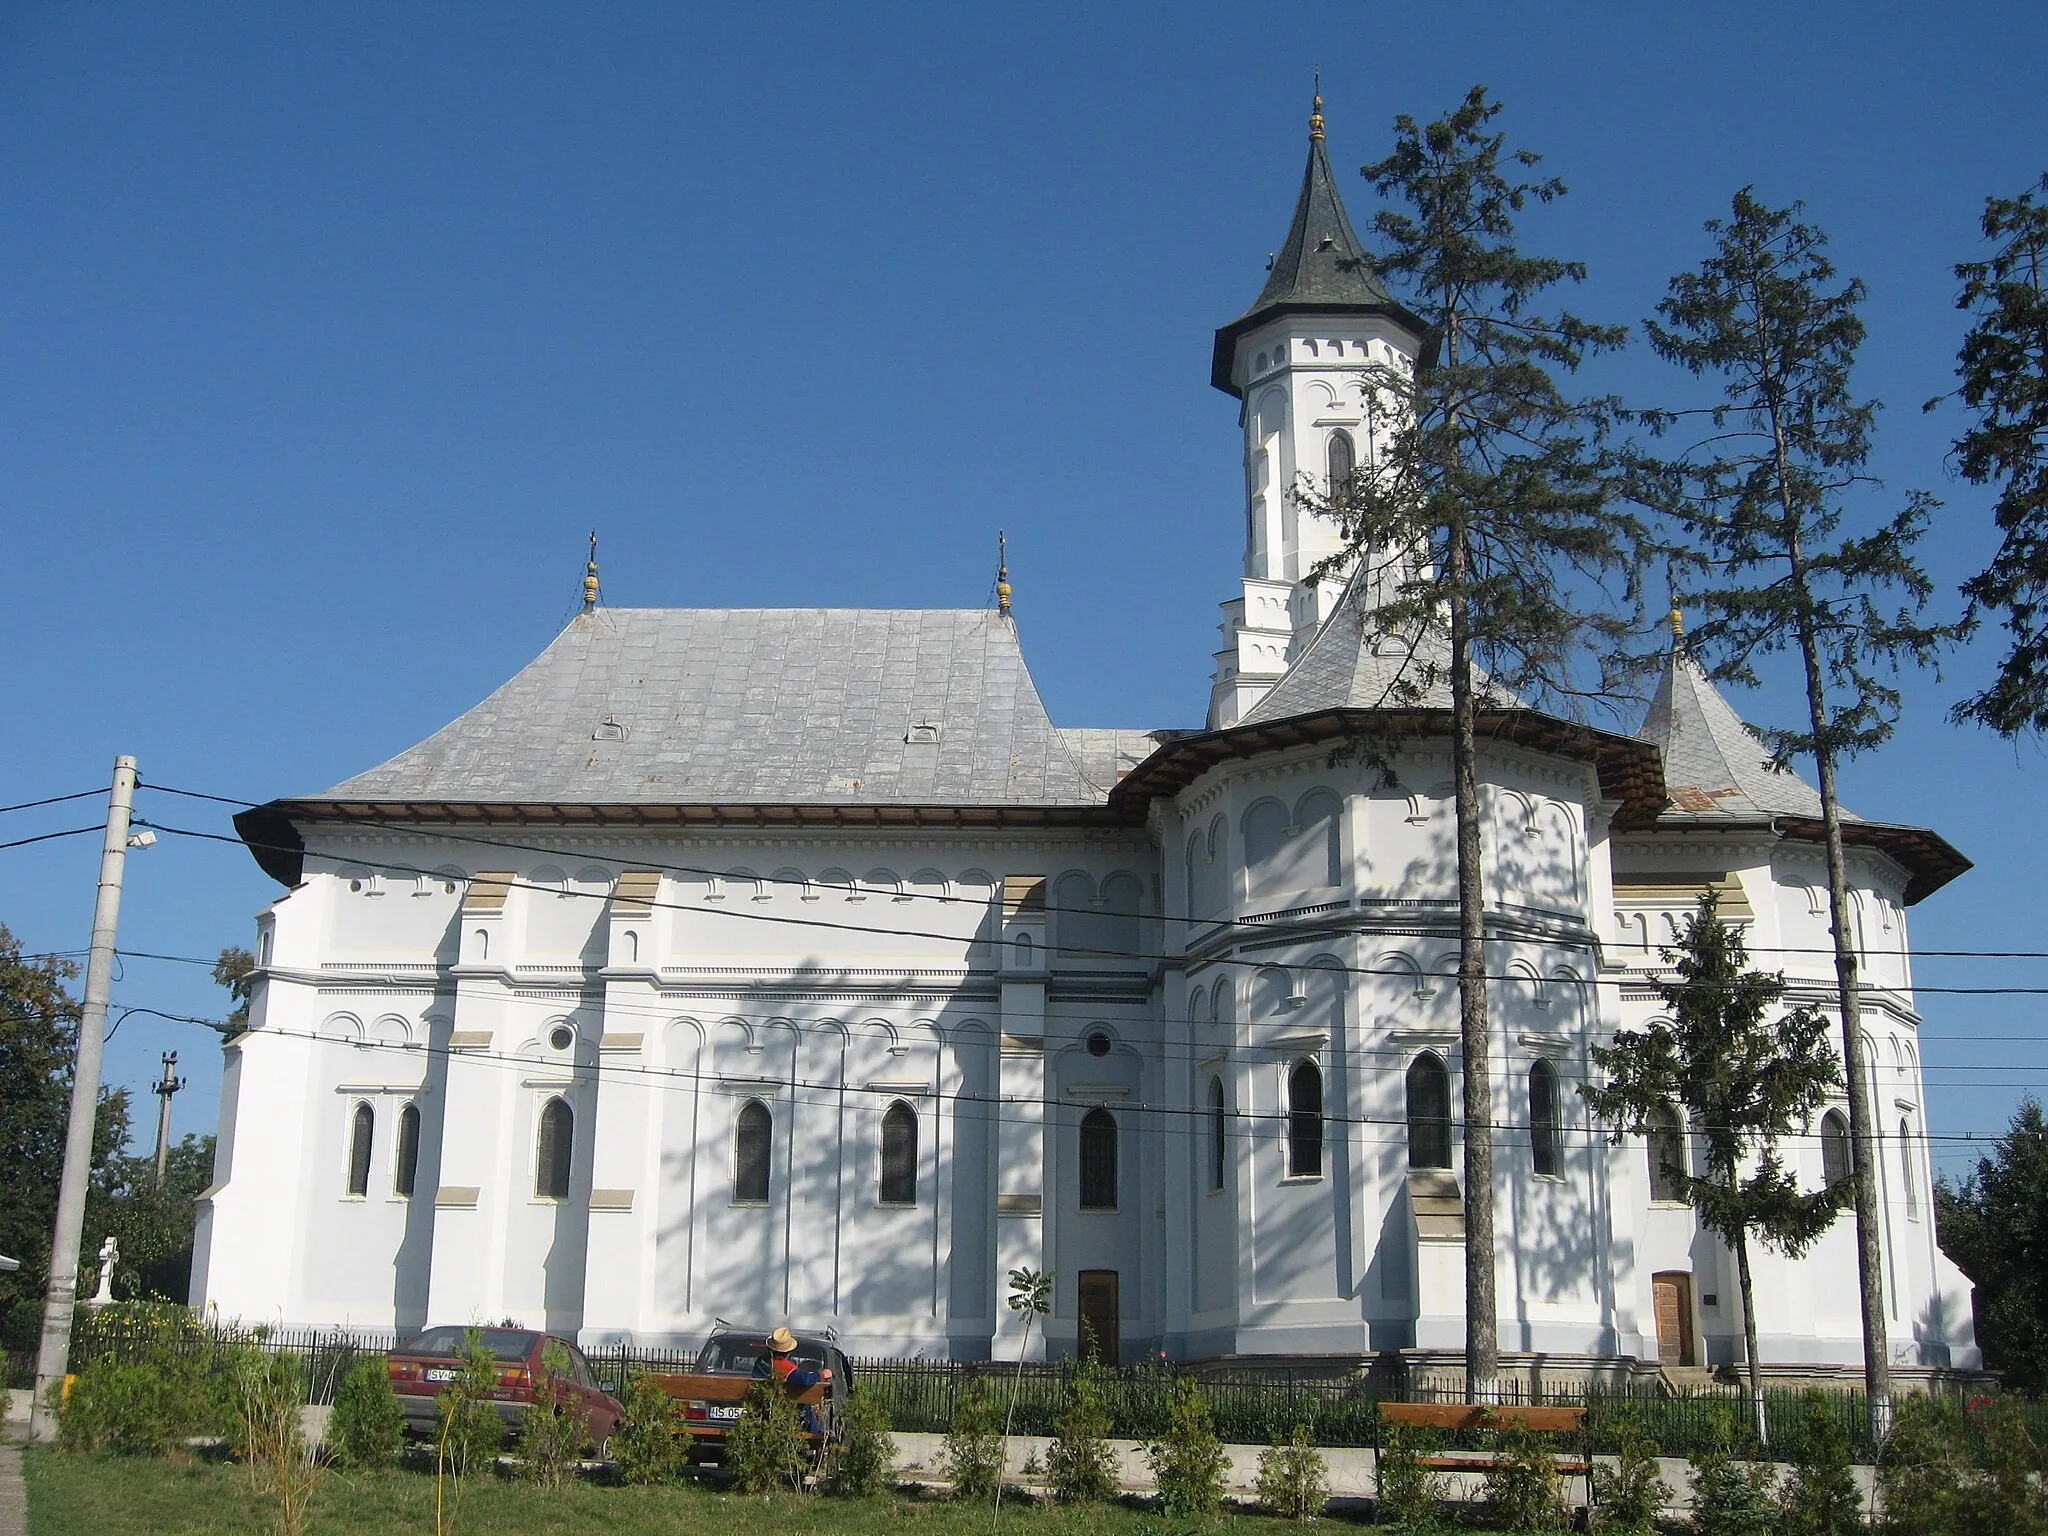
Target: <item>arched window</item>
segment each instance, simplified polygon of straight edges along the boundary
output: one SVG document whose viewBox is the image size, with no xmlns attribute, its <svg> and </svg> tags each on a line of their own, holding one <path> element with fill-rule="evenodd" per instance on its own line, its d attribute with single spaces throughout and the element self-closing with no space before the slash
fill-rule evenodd
<svg viewBox="0 0 2048 1536">
<path fill-rule="evenodd" d="M 1537 1176 L 1557 1176 L 1561 1170 L 1558 1093 L 1558 1081 L 1555 1068 L 1548 1060 L 1538 1059 L 1532 1066 L 1529 1076 L 1530 1118 L 1533 1170 Z"/>
<path fill-rule="evenodd" d="M 1336 430 L 1331 433 L 1327 447 L 1327 464 L 1330 489 L 1333 495 L 1340 494 L 1350 479 L 1356 467 L 1355 445 L 1348 431 Z"/>
<path fill-rule="evenodd" d="M 1314 1061 L 1302 1060 L 1295 1065 L 1288 1077 L 1289 1114 L 1288 1119 L 1287 1170 L 1289 1177 L 1320 1177 L 1322 1173 L 1324 1131 L 1322 1104 L 1322 1074 Z"/>
<path fill-rule="evenodd" d="M 408 1103 L 401 1110 L 398 1121 L 396 1151 L 393 1182 L 394 1193 L 399 1196 L 409 1198 L 414 1194 L 418 1160 L 421 1117 L 417 1104 Z"/>
<path fill-rule="evenodd" d="M 543 1107 L 538 1122 L 535 1192 L 541 1198 L 564 1199 L 569 1197 L 571 1161 L 574 1131 L 573 1113 L 564 1098 L 553 1097 Z"/>
<path fill-rule="evenodd" d="M 1915 1165 L 1913 1139 L 1910 1118 L 1901 1117 L 1898 1128 L 1898 1141 L 1901 1182 L 1906 1220 L 1917 1222 L 1920 1218 L 1919 1201 Z"/>
<path fill-rule="evenodd" d="M 916 1115 L 909 1105 L 899 1100 L 893 1103 L 885 1113 L 882 1121 L 879 1200 L 884 1204 L 909 1206 L 916 1204 L 917 1151 L 918 1131 Z"/>
<path fill-rule="evenodd" d="M 1686 1147 L 1682 1123 L 1676 1111 L 1668 1106 L 1657 1109 L 1650 1118 L 1646 1136 L 1650 1199 L 1654 1202 L 1683 1202 L 1681 1180 L 1686 1165 Z"/>
<path fill-rule="evenodd" d="M 1840 1111 L 1830 1110 L 1823 1116 L 1820 1133 L 1824 1179 L 1830 1186 L 1849 1179 L 1853 1172 L 1853 1160 L 1848 1122 Z"/>
<path fill-rule="evenodd" d="M 1084 1210 L 1113 1210 L 1117 1208 L 1118 1178 L 1118 1130 L 1115 1118 L 1107 1109 L 1094 1108 L 1085 1115 L 1080 1125 L 1080 1208 Z"/>
<path fill-rule="evenodd" d="M 367 1195 L 374 1128 L 374 1112 L 370 1104 L 359 1101 L 352 1112 L 346 1187 L 349 1196 L 360 1197 Z"/>
<path fill-rule="evenodd" d="M 1225 1188 L 1227 1148 L 1227 1120 L 1225 1090 L 1220 1076 L 1211 1076 L 1208 1093 L 1211 1143 L 1211 1189 L 1219 1192 Z"/>
<path fill-rule="evenodd" d="M 1409 1166 L 1413 1169 L 1447 1169 L 1451 1166 L 1450 1099 L 1448 1072 L 1440 1057 L 1427 1051 L 1413 1061 L 1406 1075 L 1406 1109 L 1408 1126 Z"/>
<path fill-rule="evenodd" d="M 769 1197 L 769 1182 L 772 1121 L 768 1108 L 758 1100 L 750 1100 L 740 1109 L 736 1123 L 734 1142 L 734 1202 L 766 1204 Z"/>
</svg>

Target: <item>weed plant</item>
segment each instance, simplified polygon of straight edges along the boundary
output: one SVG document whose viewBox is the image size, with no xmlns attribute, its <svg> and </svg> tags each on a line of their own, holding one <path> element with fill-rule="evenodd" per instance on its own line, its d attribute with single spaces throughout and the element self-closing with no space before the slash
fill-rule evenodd
<svg viewBox="0 0 2048 1536">
<path fill-rule="evenodd" d="M 870 1499 L 890 1487 L 897 1452 L 885 1405 L 862 1385 L 850 1386 L 846 1406 L 839 1418 L 837 1435 L 826 1453 L 827 1487 L 833 1494 Z"/>
<path fill-rule="evenodd" d="M 1153 1472 L 1161 1509 L 1172 1516 L 1209 1518 L 1221 1508 L 1227 1462 L 1205 1395 L 1194 1380 L 1184 1377 L 1175 1382 L 1169 1394 L 1165 1430 L 1145 1448 Z"/>
<path fill-rule="evenodd" d="M 1306 1423 L 1297 1423 L 1286 1441 L 1278 1440 L 1260 1454 L 1256 1489 L 1260 1503 L 1273 1516 L 1300 1521 L 1318 1518 L 1328 1501 L 1328 1463 L 1318 1449 Z"/>
<path fill-rule="evenodd" d="M 957 1500 L 992 1498 L 1004 1470 L 1004 1441 L 1000 1432 L 1001 1416 L 984 1378 L 977 1376 L 970 1378 L 957 1397 L 951 1424 L 946 1434 L 940 1464 Z"/>
<path fill-rule="evenodd" d="M 327 1463 L 305 1436 L 301 1411 L 305 1401 L 300 1362 L 292 1356 L 252 1350 L 237 1361 L 234 1382 L 240 1448 L 255 1481 L 276 1507 L 280 1536 L 301 1536 Z"/>
<path fill-rule="evenodd" d="M 803 1490 L 811 1459 L 803 1433 L 803 1422 L 798 1404 L 776 1381 L 759 1381 L 749 1388 L 738 1419 L 729 1427 L 725 1439 L 725 1465 L 739 1491 L 756 1494 Z"/>
<path fill-rule="evenodd" d="M 403 1410 L 390 1381 L 387 1364 L 383 1356 L 357 1355 L 337 1388 L 325 1435 L 328 1451 L 337 1467 L 372 1471 L 394 1465 L 402 1453 L 405 1422 Z"/>
<path fill-rule="evenodd" d="M 1068 1503 L 1097 1502 L 1113 1499 L 1119 1486 L 1108 1438 L 1112 1420 L 1102 1397 L 1099 1366 L 1083 1361 L 1068 1380 L 1064 1404 L 1054 1426 L 1054 1435 L 1045 1457 L 1049 1484 L 1057 1497 Z"/>
</svg>

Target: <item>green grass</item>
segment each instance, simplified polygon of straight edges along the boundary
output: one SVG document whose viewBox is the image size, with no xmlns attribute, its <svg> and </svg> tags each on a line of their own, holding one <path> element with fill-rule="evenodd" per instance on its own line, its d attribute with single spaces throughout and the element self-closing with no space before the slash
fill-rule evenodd
<svg viewBox="0 0 2048 1536">
<path fill-rule="evenodd" d="M 464 1536 L 566 1536 L 704 1531 L 731 1536 L 989 1536 L 989 1507 L 893 1496 L 867 1501 L 788 1496 L 766 1499 L 726 1493 L 712 1487 L 634 1488 L 584 1484 L 556 1493 L 485 1477 L 465 1489 L 457 1530 Z M 270 1536 L 275 1518 L 240 1466 L 206 1462 L 178 1465 L 145 1459 L 63 1455 L 33 1446 L 25 1452 L 30 1536 Z M 433 1478 L 402 1470 L 377 1474 L 329 1474 L 316 1498 L 307 1536 L 375 1536 L 433 1530 Z M 1161 1536 L 1159 1516 L 1123 1506 L 1061 1507 L 1005 1502 L 1001 1521 L 1006 1536 Z M 1231 1515 L 1204 1529 L 1216 1536 L 1281 1536 L 1300 1527 L 1259 1517 Z"/>
</svg>

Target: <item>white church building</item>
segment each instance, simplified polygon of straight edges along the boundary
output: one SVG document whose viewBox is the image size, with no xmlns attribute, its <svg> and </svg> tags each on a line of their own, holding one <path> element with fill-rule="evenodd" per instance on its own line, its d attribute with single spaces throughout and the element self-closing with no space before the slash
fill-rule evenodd
<svg viewBox="0 0 2048 1536">
<path fill-rule="evenodd" d="M 249 1026 L 227 1043 L 215 1183 L 201 1198 L 193 1298 L 245 1321 L 382 1330 L 511 1318 L 599 1343 L 695 1344 L 717 1319 L 836 1329 L 850 1352 L 978 1359 L 1017 1353 L 1005 1276 L 1019 1265 L 1056 1272 L 1054 1316 L 1030 1347 L 1195 1358 L 1290 1355 L 1453 1361 L 1462 1344 L 1464 1236 L 1447 696 L 1406 703 L 1394 782 L 1338 748 L 1386 716 L 1397 667 L 1340 582 L 1311 579 L 1338 537 L 1285 492 L 1379 451 L 1364 370 L 1415 355 L 1419 325 L 1365 273 L 1317 129 L 1291 228 L 1252 307 L 1217 333 L 1212 382 L 1242 404 L 1246 514 L 1243 588 L 1228 600 L 1203 729 L 1056 727 L 1005 610 L 629 610 L 592 603 L 501 689 L 422 743 L 322 794 L 274 801 L 236 819 L 255 860 L 285 888 L 260 916 Z M 1578 1097 L 1595 1045 L 1654 1016 L 1660 945 L 1707 887 L 1801 1000 L 1826 1000 L 1833 985 L 1816 793 L 1765 755 L 1699 669 L 1677 652 L 1635 737 L 1499 707 L 1482 730 L 1501 1349 L 1566 1365 L 1702 1366 L 1740 1357 L 1742 1329 L 1731 1257 L 1665 1189 L 1642 1137 L 1611 1143 Z M 1884 1287 L 1896 1366 L 1976 1368 L 1968 1282 L 1936 1248 L 1906 910 L 1969 867 L 1935 832 L 1854 819 L 1847 829 L 1881 1145 Z M 1804 1260 L 1757 1255 L 1758 1326 L 1766 1362 L 1818 1370 L 1861 1362 L 1853 1222 L 1847 1215 Z M 1832 1108 L 1795 1147 L 1809 1187 L 1846 1164 L 1846 1117 Z"/>
</svg>

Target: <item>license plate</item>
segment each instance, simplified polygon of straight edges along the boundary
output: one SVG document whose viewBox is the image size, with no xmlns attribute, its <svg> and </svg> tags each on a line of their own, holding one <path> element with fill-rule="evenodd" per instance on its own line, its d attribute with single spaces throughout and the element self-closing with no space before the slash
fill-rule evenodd
<svg viewBox="0 0 2048 1536">
<path fill-rule="evenodd" d="M 741 1409 L 738 1404 L 715 1404 L 708 1407 L 708 1418 L 715 1421 L 735 1421 L 740 1417 Z"/>
<path fill-rule="evenodd" d="M 425 1381 L 437 1383 L 445 1383 L 455 1381 L 458 1376 L 458 1371 L 451 1368 L 429 1368 L 424 1372 Z"/>
</svg>

